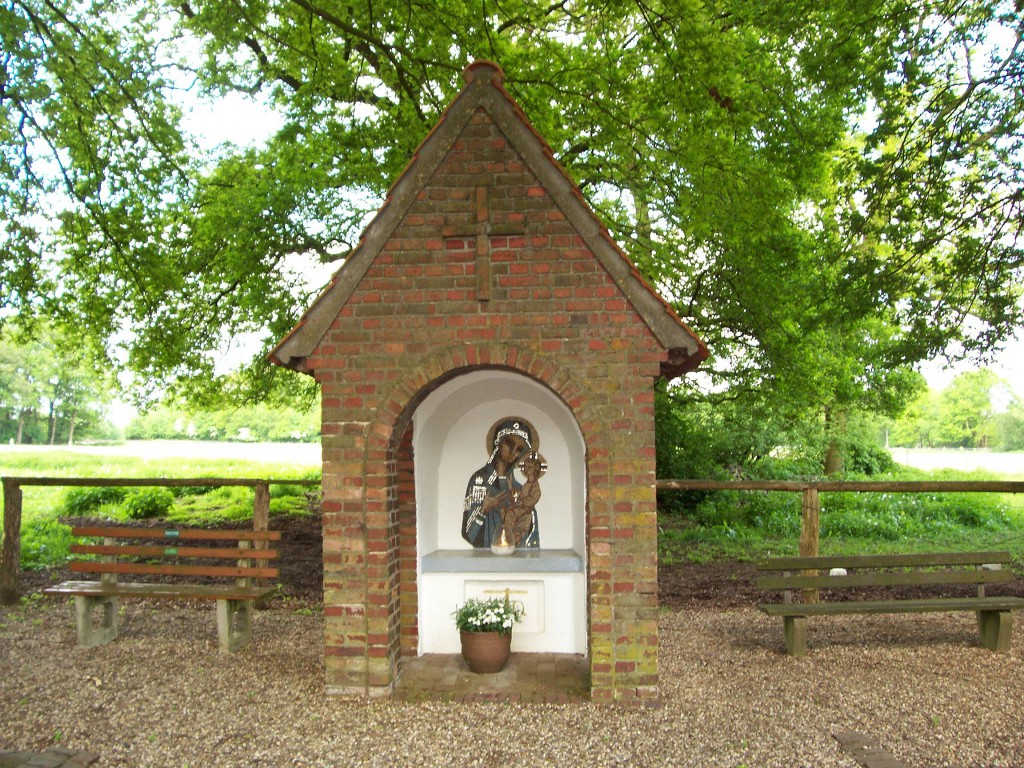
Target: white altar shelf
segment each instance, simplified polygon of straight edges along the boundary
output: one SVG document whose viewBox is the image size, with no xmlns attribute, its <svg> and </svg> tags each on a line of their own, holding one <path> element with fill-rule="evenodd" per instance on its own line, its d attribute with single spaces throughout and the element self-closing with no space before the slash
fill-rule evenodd
<svg viewBox="0 0 1024 768">
<path fill-rule="evenodd" d="M 443 549 L 422 556 L 421 567 L 423 573 L 570 573 L 584 573 L 584 562 L 582 557 L 571 549 L 545 549 L 533 550 L 521 549 L 508 556 L 500 556 L 492 554 L 489 549 Z"/>
</svg>

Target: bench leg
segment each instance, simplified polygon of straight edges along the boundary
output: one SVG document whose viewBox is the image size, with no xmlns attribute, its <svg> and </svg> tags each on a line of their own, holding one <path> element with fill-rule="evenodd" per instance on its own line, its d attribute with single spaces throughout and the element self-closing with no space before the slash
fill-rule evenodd
<svg viewBox="0 0 1024 768">
<path fill-rule="evenodd" d="M 807 642 L 806 616 L 784 616 L 784 640 L 786 651 L 791 655 L 795 657 L 801 657 L 806 654 Z"/>
<path fill-rule="evenodd" d="M 1011 649 L 1013 618 L 1011 611 L 996 611 L 978 611 L 978 618 L 981 644 L 986 648 L 997 653 L 1006 653 Z"/>
<path fill-rule="evenodd" d="M 116 597 L 74 596 L 78 644 L 83 647 L 93 647 L 109 643 L 117 636 L 117 622 L 118 602 Z M 94 624 L 94 613 L 97 609 L 100 611 L 99 622 Z"/>
<path fill-rule="evenodd" d="M 224 653 L 232 653 L 247 646 L 252 641 L 252 624 L 253 600 L 236 600 L 222 599 L 217 601 L 217 620 L 219 644 L 220 651 Z"/>
</svg>

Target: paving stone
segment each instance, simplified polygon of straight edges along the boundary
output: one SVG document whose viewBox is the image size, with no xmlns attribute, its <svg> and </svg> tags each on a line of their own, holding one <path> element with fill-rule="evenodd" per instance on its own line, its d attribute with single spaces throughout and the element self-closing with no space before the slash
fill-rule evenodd
<svg viewBox="0 0 1024 768">
<path fill-rule="evenodd" d="M 62 748 L 50 748 L 41 753 L 26 751 L 0 751 L 0 768 L 83 768 L 90 765 L 99 759 L 99 755 Z"/>
<path fill-rule="evenodd" d="M 477 674 L 471 673 L 460 655 L 428 654 L 404 661 L 392 698 L 407 701 L 459 701 L 476 702 L 571 703 L 589 701 L 590 681 L 589 662 L 585 657 L 571 654 L 513 654 L 505 668 L 497 674 Z"/>
<path fill-rule="evenodd" d="M 834 737 L 848 754 L 861 765 L 865 768 L 906 768 L 904 764 L 898 760 L 880 745 L 878 741 L 871 736 L 851 731 L 833 733 Z"/>
</svg>

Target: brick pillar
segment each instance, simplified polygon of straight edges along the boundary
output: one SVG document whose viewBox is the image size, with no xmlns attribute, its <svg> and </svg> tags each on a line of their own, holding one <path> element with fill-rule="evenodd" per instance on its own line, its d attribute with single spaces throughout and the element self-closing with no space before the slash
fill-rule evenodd
<svg viewBox="0 0 1024 768">
<path fill-rule="evenodd" d="M 416 495 L 413 450 L 413 427 L 411 421 L 399 446 L 398 466 L 399 566 L 399 596 L 400 656 L 416 656 L 418 651 L 418 599 L 417 576 L 417 530 Z"/>
<path fill-rule="evenodd" d="M 645 417 L 648 411 L 653 412 L 653 390 L 627 387 L 629 376 L 621 375 L 623 391 L 629 390 L 628 411 L 618 394 L 603 402 L 593 398 L 584 431 L 588 441 L 588 574 L 590 614 L 591 696 L 595 702 L 645 705 L 658 702 L 657 543 L 654 438 L 653 422 Z"/>
<path fill-rule="evenodd" d="M 387 695 L 396 676 L 399 641 L 398 606 L 398 498 L 397 465 L 398 446 L 382 441 L 371 441 L 367 449 L 366 508 L 367 550 L 366 569 L 367 613 L 367 685 L 369 695 Z"/>
<path fill-rule="evenodd" d="M 367 695 L 367 534 L 363 496 L 362 425 L 359 421 L 341 421 L 342 415 L 336 398 L 331 397 L 325 383 L 323 405 L 322 444 L 323 448 L 322 505 L 324 580 L 325 666 L 327 688 L 330 693 Z"/>
</svg>

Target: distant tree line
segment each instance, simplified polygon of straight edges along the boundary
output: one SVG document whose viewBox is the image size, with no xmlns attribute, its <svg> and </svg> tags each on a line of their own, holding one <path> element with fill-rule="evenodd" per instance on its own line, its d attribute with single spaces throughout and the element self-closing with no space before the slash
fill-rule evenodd
<svg viewBox="0 0 1024 768">
<path fill-rule="evenodd" d="M 16 324 L 5 325 L 0 336 L 0 441 L 4 444 L 67 444 L 84 439 L 106 439 L 117 436 L 117 429 L 106 419 L 106 407 L 111 399 L 112 385 L 109 376 L 93 367 L 83 344 L 72 341 L 49 325 L 37 330 L 34 337 L 23 336 Z"/>
<path fill-rule="evenodd" d="M 1012 392 L 1006 382 L 1001 380 L 988 368 L 962 374 L 955 378 L 950 386 L 939 392 L 928 390 L 911 403 L 902 417 L 894 423 L 889 435 L 890 445 L 902 447 L 985 448 L 1005 451 L 1024 450 L 1024 402 Z"/>
<path fill-rule="evenodd" d="M 180 403 L 147 408 L 127 426 L 123 435 L 107 418 L 108 405 L 122 392 L 110 372 L 95 369 L 80 337 L 55 325 L 36 327 L 33 335 L 24 334 L 16 323 L 10 322 L 0 332 L 0 444 L 69 444 L 86 440 L 133 439 L 185 439 L 234 441 L 315 442 L 320 434 L 319 409 L 313 399 L 277 398 L 274 405 L 265 403 L 238 407 L 227 404 L 228 399 L 210 399 L 203 407 Z M 984 368 L 959 375 L 941 392 L 921 387 L 917 396 L 896 419 L 887 418 L 884 411 L 848 414 L 842 430 L 846 471 L 869 474 L 886 470 L 889 457 L 884 447 L 985 448 L 996 450 L 1024 450 L 1024 401 L 991 370 Z M 729 407 L 729 403 L 694 403 L 683 409 L 663 385 L 657 398 L 659 474 L 663 477 L 712 477 L 739 467 L 771 462 L 783 452 L 792 465 L 808 475 L 820 473 L 820 459 L 836 436 L 824 420 L 781 421 L 768 400 L 758 408 Z"/>
<path fill-rule="evenodd" d="M 0 332 L 0 444 L 37 444 L 64 445 L 85 441 L 131 439 L 174 439 L 311 442 L 319 439 L 319 410 L 312 401 L 302 401 L 299 407 L 261 405 L 242 407 L 225 406 L 223 402 L 212 402 L 204 409 L 165 404 L 143 410 L 123 432 L 106 417 L 110 403 L 124 394 L 112 374 L 94 368 L 79 336 L 52 324 L 30 335 L 24 334 L 16 323 L 10 322 Z"/>
<path fill-rule="evenodd" d="M 184 439 L 226 441 L 280 442 L 316 442 L 320 436 L 320 418 L 319 409 L 304 411 L 292 408 L 258 405 L 249 407 L 194 411 L 173 407 L 163 406 L 142 414 L 131 421 L 126 430 L 126 438 L 139 440 L 160 439 Z"/>
<path fill-rule="evenodd" d="M 775 479 L 816 476 L 821 473 L 820 455 L 830 439 L 825 422 L 795 421 L 786 424 L 772 418 L 768 403 L 764 411 L 717 408 L 702 403 L 683 410 L 662 387 L 656 400 L 657 420 L 656 446 L 659 478 L 728 478 L 742 475 Z M 1024 450 L 1024 402 L 992 371 L 984 368 L 959 375 L 943 390 L 924 388 L 896 420 L 877 412 L 850 414 L 844 427 L 845 473 L 872 475 L 887 472 L 895 467 L 889 447 L 990 449 L 1000 451 Z"/>
</svg>

